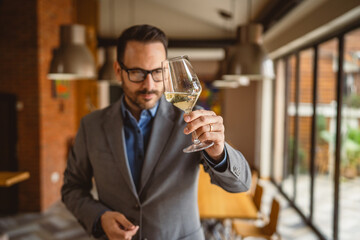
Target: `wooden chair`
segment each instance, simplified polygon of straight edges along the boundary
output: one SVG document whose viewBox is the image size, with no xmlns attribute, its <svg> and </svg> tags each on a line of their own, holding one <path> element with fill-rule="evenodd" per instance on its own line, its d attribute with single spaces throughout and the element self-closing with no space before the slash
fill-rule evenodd
<svg viewBox="0 0 360 240">
<path fill-rule="evenodd" d="M 264 220 L 264 217 L 261 212 L 261 204 L 263 192 L 263 188 L 260 184 L 259 186 L 259 176 L 258 171 L 254 170 L 252 170 L 252 180 L 250 188 L 248 192 L 248 193 L 251 197 L 258 212 L 258 220 Z"/>
<path fill-rule="evenodd" d="M 254 203 L 258 211 L 261 212 L 261 204 L 263 192 L 263 187 L 261 185 L 257 184 L 256 185 L 255 192 L 253 198 Z"/>
<path fill-rule="evenodd" d="M 253 198 L 255 193 L 256 187 L 258 183 L 259 176 L 257 171 L 256 170 L 252 170 L 252 179 L 250 188 L 248 192 Z"/>
<path fill-rule="evenodd" d="M 3 233 L 0 232 L 0 240 L 9 240 L 9 238 L 7 234 Z"/>
<path fill-rule="evenodd" d="M 265 226 L 261 227 L 256 226 L 254 223 L 251 223 L 238 220 L 233 221 L 233 228 L 237 235 L 239 235 L 243 238 L 250 237 L 259 237 L 270 240 L 271 239 L 273 235 L 277 235 L 277 239 L 281 239 L 280 235 L 277 232 L 277 225 L 280 208 L 279 202 L 274 198 L 272 202 L 272 203 L 269 221 Z"/>
</svg>

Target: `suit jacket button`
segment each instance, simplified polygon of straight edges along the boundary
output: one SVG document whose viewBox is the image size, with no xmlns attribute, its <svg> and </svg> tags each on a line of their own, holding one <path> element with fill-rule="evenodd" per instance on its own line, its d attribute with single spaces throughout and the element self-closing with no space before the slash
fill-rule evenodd
<svg viewBox="0 0 360 240">
<path fill-rule="evenodd" d="M 139 204 L 135 204 L 135 209 L 138 209 L 136 210 L 140 209 L 140 205 Z"/>
</svg>

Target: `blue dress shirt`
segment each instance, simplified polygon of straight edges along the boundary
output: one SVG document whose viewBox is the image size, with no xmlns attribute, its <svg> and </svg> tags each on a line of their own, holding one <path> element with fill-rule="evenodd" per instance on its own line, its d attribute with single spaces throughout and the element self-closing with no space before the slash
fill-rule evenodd
<svg viewBox="0 0 360 240">
<path fill-rule="evenodd" d="M 157 105 L 152 108 L 147 110 L 142 110 L 141 112 L 139 121 L 138 122 L 131 113 L 126 106 L 125 101 L 123 96 L 121 107 L 124 125 L 126 144 L 126 152 L 133 180 L 137 190 L 139 186 L 141 172 L 146 151 L 149 139 L 152 126 L 153 119 L 157 111 L 159 103 L 155 104 Z"/>
</svg>

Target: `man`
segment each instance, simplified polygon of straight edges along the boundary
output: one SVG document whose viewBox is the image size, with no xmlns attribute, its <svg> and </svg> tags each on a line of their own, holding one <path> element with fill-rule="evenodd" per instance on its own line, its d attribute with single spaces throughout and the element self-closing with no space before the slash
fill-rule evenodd
<svg viewBox="0 0 360 240">
<path fill-rule="evenodd" d="M 212 182 L 231 192 L 248 191 L 251 179 L 251 175 L 247 162 L 241 154 L 224 142 L 224 128 L 222 118 L 210 111 L 198 110 L 186 115 L 166 101 L 162 96 L 163 90 L 161 63 L 167 57 L 167 40 L 163 31 L 148 25 L 141 25 L 127 28 L 118 39 L 118 56 L 114 68 L 118 79 L 122 84 L 124 93 L 122 98 L 108 108 L 91 113 L 83 118 L 73 147 L 70 152 L 67 167 L 64 174 L 64 184 L 62 188 L 62 200 L 88 232 L 96 237 L 106 237 L 110 239 L 147 239 L 151 240 L 188 239 L 205 239 L 201 228 L 197 203 L 197 183 L 200 163 L 204 165 L 204 169 L 210 174 Z M 214 141 L 214 145 L 204 151 L 193 153 L 183 153 L 182 149 L 191 144 L 191 134 L 195 130 L 201 141 Z M 90 193 L 92 186 L 92 177 L 94 177 L 99 199 L 95 200 Z"/>
</svg>

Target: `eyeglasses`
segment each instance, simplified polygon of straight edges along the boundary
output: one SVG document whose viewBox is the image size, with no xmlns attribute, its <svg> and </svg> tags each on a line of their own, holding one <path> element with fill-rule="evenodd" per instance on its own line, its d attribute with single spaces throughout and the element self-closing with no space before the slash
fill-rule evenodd
<svg viewBox="0 0 360 240">
<path fill-rule="evenodd" d="M 155 82 L 161 82 L 163 81 L 162 72 L 162 68 L 158 68 L 150 71 L 139 68 L 128 69 L 122 62 L 118 63 L 120 64 L 121 69 L 127 72 L 129 80 L 133 82 L 140 82 L 144 81 L 148 74 L 151 74 L 152 77 Z"/>
</svg>

